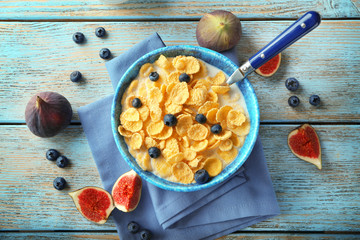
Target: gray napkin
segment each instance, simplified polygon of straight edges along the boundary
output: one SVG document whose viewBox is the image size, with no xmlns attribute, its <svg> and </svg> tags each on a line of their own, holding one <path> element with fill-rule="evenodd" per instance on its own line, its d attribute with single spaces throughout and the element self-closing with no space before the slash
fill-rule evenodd
<svg viewBox="0 0 360 240">
<path fill-rule="evenodd" d="M 136 221 L 145 229 L 149 229 L 153 234 L 153 239 L 213 239 L 259 222 L 280 213 L 275 195 L 267 168 L 260 139 L 258 139 L 252 153 L 242 168 L 226 182 L 208 189 L 189 193 L 183 193 L 167 191 L 156 187 L 144 181 L 141 200 L 137 208 L 132 213 L 123 213 L 115 209 L 112 214 L 121 239 L 139 239 L 139 235 L 127 233 L 127 224 L 131 221 Z M 110 114 L 113 95 L 90 104 L 78 109 L 79 116 L 105 189 L 110 192 L 114 183 L 120 175 L 131 169 L 122 158 L 112 136 Z M 156 33 L 142 41 L 120 56 L 110 61 L 106 64 L 114 89 L 122 75 L 130 65 L 140 57 L 148 52 L 165 46 L 160 37 Z M 224 54 L 237 63 L 236 52 L 232 50 L 222 54 Z"/>
</svg>

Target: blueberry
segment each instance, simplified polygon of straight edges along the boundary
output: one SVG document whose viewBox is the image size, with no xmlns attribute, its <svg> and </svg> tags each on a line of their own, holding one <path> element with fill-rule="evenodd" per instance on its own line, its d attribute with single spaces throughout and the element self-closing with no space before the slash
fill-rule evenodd
<svg viewBox="0 0 360 240">
<path fill-rule="evenodd" d="M 152 147 L 148 149 L 149 156 L 152 158 L 157 158 L 159 157 L 161 153 L 159 148 L 155 147 Z"/>
<path fill-rule="evenodd" d="M 299 105 L 300 101 L 300 99 L 296 96 L 292 96 L 288 99 L 288 103 L 291 107 L 295 107 Z"/>
<path fill-rule="evenodd" d="M 54 188 L 58 190 L 62 190 L 64 189 L 66 185 L 66 181 L 65 179 L 61 177 L 58 177 L 54 179 L 53 184 Z"/>
<path fill-rule="evenodd" d="M 75 43 L 79 44 L 84 42 L 85 38 L 84 34 L 80 32 L 77 32 L 73 34 L 72 38 Z"/>
<path fill-rule="evenodd" d="M 102 27 L 98 27 L 97 29 L 96 27 L 95 34 L 97 37 L 104 37 L 106 33 L 106 30 Z"/>
<path fill-rule="evenodd" d="M 206 123 L 207 119 L 205 115 L 201 114 L 197 114 L 195 118 L 195 119 L 198 123 L 202 124 Z"/>
<path fill-rule="evenodd" d="M 102 48 L 99 53 L 99 56 L 103 59 L 109 59 L 111 57 L 111 53 L 109 49 L 107 48 Z"/>
<path fill-rule="evenodd" d="M 140 99 L 138 98 L 134 98 L 132 101 L 132 106 L 135 108 L 140 108 L 142 105 L 142 103 Z"/>
<path fill-rule="evenodd" d="M 222 129 L 221 125 L 217 124 L 213 125 L 211 128 L 211 132 L 215 134 L 220 134 L 222 130 Z"/>
<path fill-rule="evenodd" d="M 201 169 L 197 171 L 196 170 L 195 177 L 195 181 L 200 184 L 204 184 L 204 183 L 208 182 L 209 178 L 210 178 L 208 173 L 205 169 Z"/>
<path fill-rule="evenodd" d="M 176 125 L 177 124 L 177 120 L 175 116 L 176 115 L 170 114 L 166 114 L 164 117 L 164 124 L 167 126 L 171 127 Z"/>
<path fill-rule="evenodd" d="M 46 153 L 46 158 L 51 161 L 55 161 L 60 155 L 60 154 L 57 150 L 53 149 L 49 149 Z"/>
<path fill-rule="evenodd" d="M 297 90 L 299 86 L 299 83 L 297 79 L 295 78 L 289 78 L 285 81 L 285 85 L 288 90 L 293 91 Z"/>
<path fill-rule="evenodd" d="M 152 233 L 148 230 L 142 230 L 140 233 L 140 239 L 143 240 L 150 240 L 152 236 Z"/>
<path fill-rule="evenodd" d="M 128 231 L 131 233 L 137 233 L 139 231 L 140 227 L 138 223 L 132 221 L 132 222 L 129 223 L 127 227 L 128 227 Z"/>
<path fill-rule="evenodd" d="M 159 78 L 159 74 L 156 72 L 151 72 L 149 76 L 149 79 L 152 81 L 157 81 Z"/>
<path fill-rule="evenodd" d="M 63 168 L 67 166 L 69 162 L 68 158 L 64 156 L 59 156 L 61 157 L 58 157 L 56 161 L 56 165 L 61 168 Z"/>
<path fill-rule="evenodd" d="M 190 76 L 185 73 L 183 73 L 179 76 L 179 80 L 180 82 L 184 82 L 188 83 L 190 80 Z"/>
<path fill-rule="evenodd" d="M 70 80 L 73 82 L 78 82 L 82 79 L 82 75 L 81 72 L 77 71 L 75 71 L 71 73 L 70 76 Z"/>
<path fill-rule="evenodd" d="M 320 104 L 320 97 L 317 95 L 312 95 L 311 97 L 310 95 L 309 102 L 310 104 L 316 106 Z"/>
</svg>

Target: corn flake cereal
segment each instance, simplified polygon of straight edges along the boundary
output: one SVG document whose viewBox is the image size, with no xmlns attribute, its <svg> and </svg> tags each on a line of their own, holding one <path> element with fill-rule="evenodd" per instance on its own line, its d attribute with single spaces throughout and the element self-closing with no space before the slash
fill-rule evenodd
<svg viewBox="0 0 360 240">
<path fill-rule="evenodd" d="M 148 134 L 151 136 L 161 133 L 161 132 L 163 129 L 165 125 L 164 125 L 163 121 L 158 121 L 160 122 L 150 122 L 150 123 L 147 127 L 146 129 Z"/>
<path fill-rule="evenodd" d="M 226 75 L 222 72 L 191 56 L 178 56 L 174 58 L 168 58 L 162 55 L 153 64 L 147 63 L 140 67 L 139 74 L 130 84 L 124 94 L 121 102 L 123 110 L 119 117 L 120 121 L 118 128 L 119 134 L 123 136 L 131 154 L 135 157 L 140 167 L 170 181 L 185 183 L 194 183 L 194 173 L 200 169 L 206 169 L 211 177 L 215 177 L 229 164 L 236 158 L 240 147 L 244 144 L 245 138 L 250 129 L 250 121 L 246 112 L 238 102 L 241 97 L 241 92 L 235 90 L 230 92 L 230 86 L 226 84 Z M 175 126 L 169 127 L 164 124 L 163 119 L 165 114 L 174 114 L 177 120 Z M 160 148 L 161 154 L 157 159 L 150 158 L 147 150 L 152 147 Z M 214 134 L 210 131 L 211 125 L 220 123 L 223 129 L 220 134 Z M 207 119 L 206 123 L 201 124 L 195 121 L 196 114 L 204 114 Z M 190 75 L 190 82 L 180 82 L 179 78 L 182 73 Z M 141 108 L 133 108 L 132 103 L 134 98 L 139 98 L 142 104 Z M 157 72 L 160 76 L 155 82 L 148 79 L 151 72 Z"/>
<path fill-rule="evenodd" d="M 174 128 L 165 126 L 161 132 L 161 133 L 158 134 L 153 136 L 153 138 L 160 140 L 165 140 L 169 138 L 172 134 L 173 133 L 173 129 Z"/>
<path fill-rule="evenodd" d="M 152 147 L 157 147 L 158 144 L 153 138 L 149 137 L 145 137 L 144 143 L 146 148 L 148 149 Z"/>
<path fill-rule="evenodd" d="M 228 112 L 227 119 L 227 124 L 229 124 L 235 126 L 240 126 L 246 121 L 246 117 L 242 112 L 234 110 L 232 110 Z"/>
<path fill-rule="evenodd" d="M 127 121 L 123 123 L 123 127 L 127 130 L 133 132 L 137 132 L 141 130 L 143 125 L 143 123 L 140 119 L 139 121 Z"/>
<path fill-rule="evenodd" d="M 226 140 L 221 141 L 219 147 L 220 150 L 223 151 L 228 151 L 233 147 L 233 143 L 230 139 L 226 139 Z"/>
<path fill-rule="evenodd" d="M 141 146 L 143 141 L 142 137 L 139 133 L 135 133 L 131 136 L 130 140 L 130 144 L 129 144 L 132 149 L 140 149 Z"/>
<path fill-rule="evenodd" d="M 199 141 L 194 141 L 190 148 L 192 150 L 196 152 L 200 152 L 205 150 L 207 148 L 208 144 L 208 140 L 206 138 L 205 140 Z"/>
<path fill-rule="evenodd" d="M 178 82 L 180 83 L 176 83 L 172 90 L 170 94 L 170 98 L 173 103 L 180 104 L 184 104 L 189 97 L 189 93 L 187 83 L 185 82 Z"/>
<path fill-rule="evenodd" d="M 209 132 L 208 129 L 204 125 L 200 124 L 194 124 L 188 129 L 187 134 L 188 137 L 193 140 L 198 141 L 204 140 L 207 136 Z"/>
<path fill-rule="evenodd" d="M 139 74 L 144 77 L 147 77 L 151 74 L 150 73 L 154 71 L 154 69 L 151 63 L 147 63 L 143 65 L 140 69 Z"/>
<path fill-rule="evenodd" d="M 138 121 L 140 118 L 139 112 L 134 108 L 130 108 L 125 111 L 126 112 L 121 113 L 120 118 L 120 120 L 122 123 L 128 121 Z"/>
<path fill-rule="evenodd" d="M 118 131 L 122 136 L 127 137 L 131 137 L 133 133 L 125 129 L 123 126 L 119 125 L 118 130 Z"/>
<path fill-rule="evenodd" d="M 216 117 L 216 113 L 217 115 L 218 109 L 216 108 L 212 108 L 214 109 L 211 109 L 207 112 L 206 117 L 207 117 L 207 121 L 212 124 L 216 124 L 217 122 Z"/>
<path fill-rule="evenodd" d="M 220 85 L 224 83 L 226 79 L 225 74 L 221 71 L 217 73 L 212 79 L 212 84 L 215 85 Z"/>
<path fill-rule="evenodd" d="M 175 177 L 178 181 L 182 183 L 187 184 L 192 182 L 194 178 L 194 174 L 190 168 L 186 163 L 182 162 L 177 162 L 179 163 L 175 163 L 172 167 L 172 172 Z"/>
<path fill-rule="evenodd" d="M 175 128 L 178 135 L 183 136 L 187 134 L 187 130 L 192 126 L 193 122 L 193 121 L 190 115 L 185 115 L 183 116 L 178 118 L 178 121 Z"/>
<path fill-rule="evenodd" d="M 220 140 L 225 140 L 230 138 L 232 134 L 232 132 L 228 130 L 222 130 L 222 132 L 218 134 L 216 134 L 215 133 L 214 138 Z"/>
<path fill-rule="evenodd" d="M 222 170 L 222 162 L 217 158 L 207 158 L 204 163 L 204 164 L 203 168 L 208 172 L 210 177 L 213 177 L 218 175 Z"/>
<path fill-rule="evenodd" d="M 176 153 L 172 155 L 167 158 L 167 162 L 172 165 L 172 164 L 177 163 L 183 160 L 184 158 L 184 154 L 183 152 L 180 152 Z"/>
<path fill-rule="evenodd" d="M 198 109 L 198 113 L 202 114 L 206 114 L 209 110 L 215 108 L 216 110 L 219 106 L 219 104 L 215 102 L 208 101 L 203 104 L 205 105 L 203 105 Z"/>
<path fill-rule="evenodd" d="M 215 93 L 220 94 L 224 94 L 230 91 L 230 87 L 228 86 L 212 86 L 211 88 Z"/>
<path fill-rule="evenodd" d="M 235 147 L 231 148 L 231 149 L 227 151 L 223 151 L 219 149 L 218 150 L 217 152 L 221 158 L 226 162 L 224 163 L 231 163 L 236 157 L 238 153 L 238 152 L 237 148 L 233 148 Z"/>
</svg>

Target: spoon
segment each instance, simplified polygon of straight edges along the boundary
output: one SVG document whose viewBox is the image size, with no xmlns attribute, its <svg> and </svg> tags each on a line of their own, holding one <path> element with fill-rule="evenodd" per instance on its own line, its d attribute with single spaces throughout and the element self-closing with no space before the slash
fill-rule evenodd
<svg viewBox="0 0 360 240">
<path fill-rule="evenodd" d="M 320 24 L 321 20 L 320 14 L 314 11 L 309 11 L 300 18 L 274 39 L 263 48 L 255 54 L 246 62 L 230 76 L 227 82 L 230 85 L 244 79 L 256 69 L 260 67 L 285 49 L 314 29 Z"/>
</svg>

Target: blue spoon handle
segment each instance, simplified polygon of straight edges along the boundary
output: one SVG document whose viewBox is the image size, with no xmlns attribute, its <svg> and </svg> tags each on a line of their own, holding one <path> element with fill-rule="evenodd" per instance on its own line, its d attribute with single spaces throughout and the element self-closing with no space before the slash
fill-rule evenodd
<svg viewBox="0 0 360 240">
<path fill-rule="evenodd" d="M 310 11 L 306 13 L 294 23 L 290 26 L 273 40 L 249 59 L 250 65 L 255 69 L 260 67 L 272 58 L 278 54 L 291 45 L 299 39 L 311 31 L 319 25 L 321 20 L 321 16 L 316 11 Z"/>
</svg>

